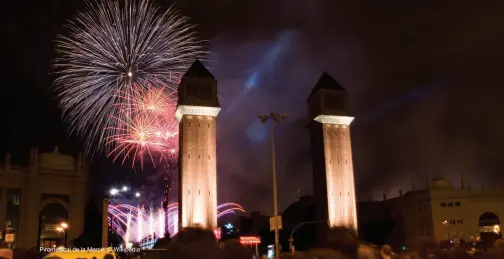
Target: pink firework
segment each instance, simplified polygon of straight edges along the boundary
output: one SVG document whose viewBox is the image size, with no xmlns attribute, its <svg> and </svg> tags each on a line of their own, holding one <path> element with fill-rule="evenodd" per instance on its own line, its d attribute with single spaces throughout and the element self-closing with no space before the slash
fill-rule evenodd
<svg viewBox="0 0 504 259">
<path fill-rule="evenodd" d="M 136 160 L 140 160 L 142 166 L 145 158 L 148 158 L 155 164 L 165 159 L 171 159 L 176 158 L 178 150 L 178 124 L 175 118 L 176 104 L 177 97 L 176 92 L 164 87 L 156 85 L 153 81 L 142 84 L 134 84 L 125 91 L 117 92 L 116 97 L 117 102 L 114 105 L 117 110 L 116 116 L 110 118 L 116 121 L 116 127 L 108 129 L 110 136 L 106 138 L 106 144 L 112 146 L 109 156 L 115 161 L 121 158 L 121 163 L 124 164 L 128 158 L 132 158 L 132 168 Z"/>
</svg>

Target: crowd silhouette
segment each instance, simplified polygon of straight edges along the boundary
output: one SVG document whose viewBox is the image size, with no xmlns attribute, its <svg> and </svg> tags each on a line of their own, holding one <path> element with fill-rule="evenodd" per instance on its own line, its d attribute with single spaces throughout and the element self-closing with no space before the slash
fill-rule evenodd
<svg viewBox="0 0 504 259">
<path fill-rule="evenodd" d="M 341 227 L 330 229 L 324 242 L 313 248 L 307 251 L 282 254 L 279 258 L 282 259 L 394 259 L 417 259 L 472 258 L 488 259 L 499 258 L 504 258 L 504 242 L 500 240 L 496 242 L 494 252 L 490 253 L 469 253 L 465 249 L 451 250 L 447 251 L 420 244 L 416 247 L 411 248 L 407 252 L 395 253 L 391 247 L 387 245 L 380 247 L 370 244 L 363 243 L 359 241 L 356 234 L 348 229 Z M 218 243 L 212 231 L 205 230 L 198 228 L 186 228 L 181 231 L 164 247 L 165 251 L 155 256 L 146 257 L 152 259 L 248 259 L 255 258 L 252 252 L 246 247 L 242 245 L 236 240 L 229 240 L 224 242 Z"/>
</svg>

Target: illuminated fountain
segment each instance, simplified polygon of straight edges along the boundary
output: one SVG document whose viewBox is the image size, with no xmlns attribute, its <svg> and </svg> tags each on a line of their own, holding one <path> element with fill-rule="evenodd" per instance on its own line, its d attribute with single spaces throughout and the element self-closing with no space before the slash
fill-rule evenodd
<svg viewBox="0 0 504 259">
<path fill-rule="evenodd" d="M 138 207 L 127 204 L 111 205 L 109 207 L 109 225 L 111 225 L 114 232 L 123 237 L 125 243 L 140 242 L 146 238 L 161 238 L 165 236 L 164 230 L 168 229 L 171 236 L 177 233 L 178 229 L 178 203 L 168 204 L 167 215 L 163 209 L 155 209 L 151 206 L 147 212 L 143 207 Z M 226 203 L 218 206 L 217 209 L 217 217 L 238 212 L 246 212 L 241 205 L 234 203 Z M 168 228 L 165 228 L 165 221 L 169 224 Z M 167 221 L 164 217 L 168 217 Z"/>
</svg>

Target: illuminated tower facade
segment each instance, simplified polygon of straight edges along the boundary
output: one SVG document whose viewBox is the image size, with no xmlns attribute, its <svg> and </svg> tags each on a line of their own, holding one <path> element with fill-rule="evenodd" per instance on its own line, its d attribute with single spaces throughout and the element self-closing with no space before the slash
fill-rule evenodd
<svg viewBox="0 0 504 259">
<path fill-rule="evenodd" d="M 213 230 L 217 227 L 217 190 L 216 167 L 216 118 L 220 110 L 217 92 L 217 82 L 214 77 L 198 59 L 193 64 L 183 76 L 178 89 L 178 100 L 176 118 L 179 122 L 179 142 L 180 146 L 179 155 L 179 224 L 180 228 L 197 226 Z"/>
<path fill-rule="evenodd" d="M 329 227 L 342 226 L 357 230 L 357 222 L 356 201 L 350 131 L 350 125 L 354 118 L 349 116 L 347 110 L 347 93 L 328 73 L 323 73 L 307 100 L 311 122 L 308 126 L 311 132 L 312 157 L 314 181 L 314 191 L 319 201 L 317 214 L 318 220 L 328 220 Z"/>
</svg>

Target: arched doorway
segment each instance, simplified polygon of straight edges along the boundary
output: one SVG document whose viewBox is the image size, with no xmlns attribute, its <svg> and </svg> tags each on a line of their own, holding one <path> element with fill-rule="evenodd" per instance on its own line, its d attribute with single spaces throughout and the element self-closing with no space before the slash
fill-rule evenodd
<svg viewBox="0 0 504 259">
<path fill-rule="evenodd" d="M 42 208 L 39 215 L 39 225 L 38 234 L 39 247 L 56 248 L 56 247 L 65 246 L 65 241 L 66 241 L 68 225 L 64 226 L 68 223 L 68 211 L 63 204 L 56 202 L 52 202 L 54 203 L 49 203 Z"/>
<path fill-rule="evenodd" d="M 479 221 L 480 235 L 481 245 L 486 248 L 492 247 L 497 239 L 501 238 L 501 232 L 500 221 L 498 217 L 495 213 L 489 212 L 485 212 L 479 217 Z"/>
</svg>

